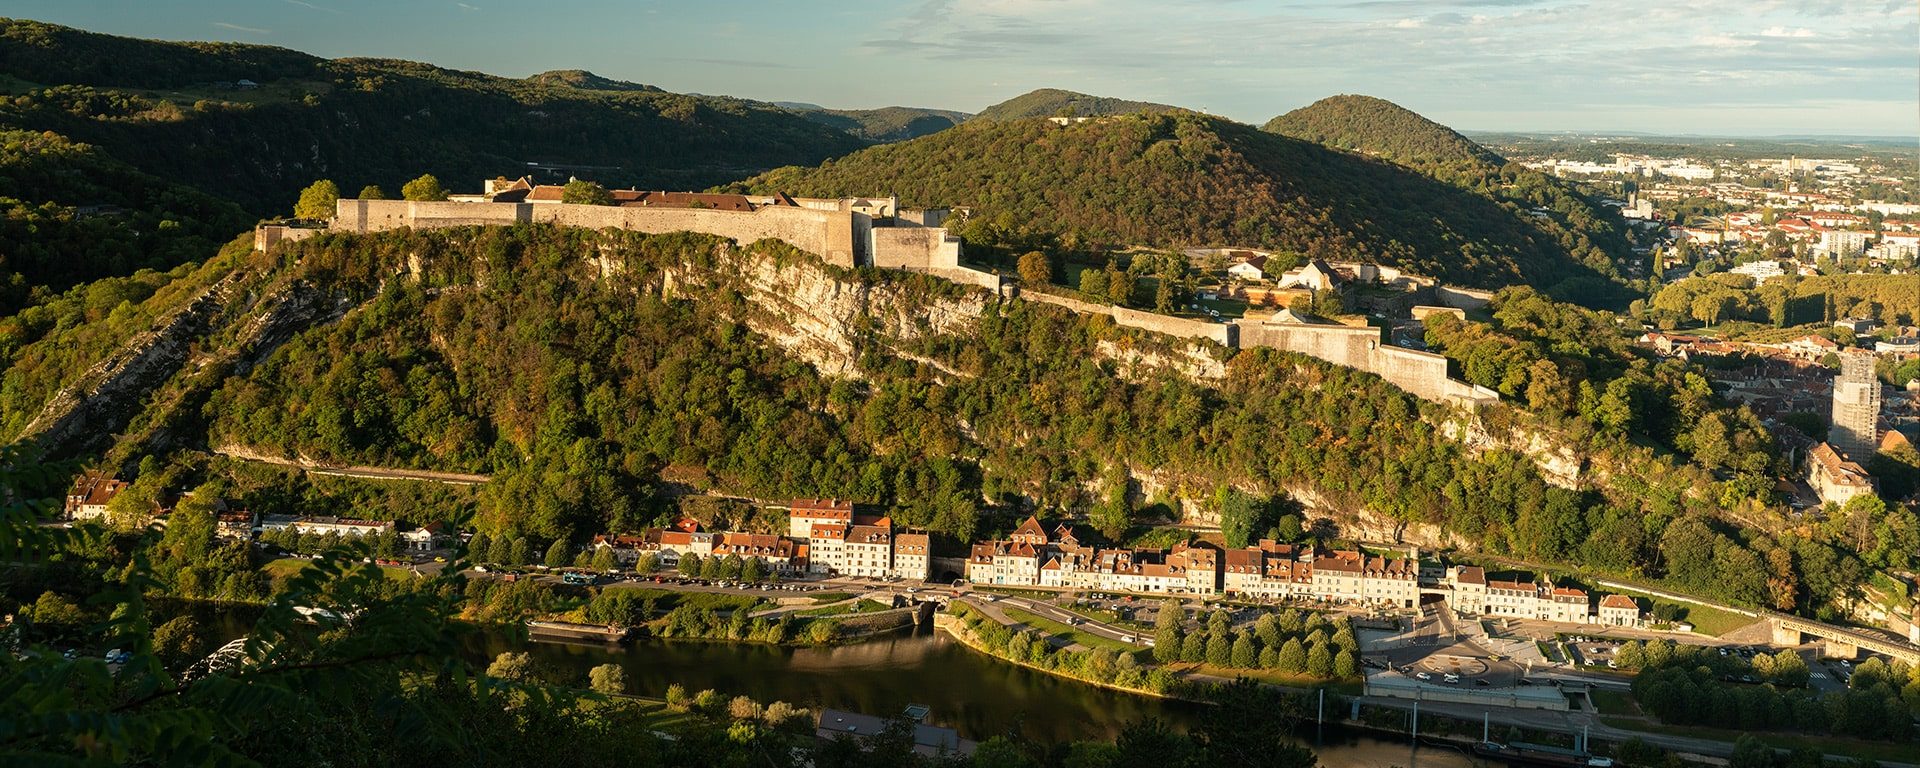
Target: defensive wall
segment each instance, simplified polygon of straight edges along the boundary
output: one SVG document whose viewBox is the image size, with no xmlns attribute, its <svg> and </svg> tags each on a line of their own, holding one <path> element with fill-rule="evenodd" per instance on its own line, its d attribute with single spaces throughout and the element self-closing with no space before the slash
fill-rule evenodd
<svg viewBox="0 0 1920 768">
<path fill-rule="evenodd" d="M 407 227 L 422 229 L 477 225 L 507 225 L 532 222 L 591 228 L 613 228 L 650 233 L 689 231 L 707 233 L 746 243 L 773 237 L 817 255 L 836 266 L 853 267 L 863 262 L 872 218 L 850 210 L 824 210 L 810 207 L 768 206 L 749 211 L 667 207 L 611 206 L 539 203 L 441 202 L 341 199 L 331 228 L 336 231 L 367 233 Z"/>
<path fill-rule="evenodd" d="M 1109 315 L 1119 325 L 1147 330 L 1183 338 L 1207 339 L 1231 348 L 1237 342 L 1235 325 L 1181 318 L 1122 307 L 1090 303 L 1062 296 L 1034 291 L 1021 291 L 1017 295 L 1022 298 L 1063 307 L 1079 313 Z"/>
<path fill-rule="evenodd" d="M 1490 303 L 1493 294 L 1489 291 L 1440 285 L 1433 287 L 1434 301 L 1437 305 L 1471 311 L 1479 309 Z"/>
<path fill-rule="evenodd" d="M 1498 394 L 1492 390 L 1447 378 L 1447 358 L 1438 354 L 1399 347 L 1383 343 L 1380 328 L 1331 325 L 1242 321 L 1236 321 L 1238 347 L 1242 348 L 1269 347 L 1302 354 L 1336 364 L 1372 373 L 1417 396 L 1431 401 L 1470 407 L 1498 402 Z"/>
<path fill-rule="evenodd" d="M 318 234 L 324 230 L 314 228 L 289 226 L 285 224 L 263 224 L 256 227 L 254 247 L 255 251 L 267 251 L 280 242 L 293 242 L 306 239 Z"/>
</svg>

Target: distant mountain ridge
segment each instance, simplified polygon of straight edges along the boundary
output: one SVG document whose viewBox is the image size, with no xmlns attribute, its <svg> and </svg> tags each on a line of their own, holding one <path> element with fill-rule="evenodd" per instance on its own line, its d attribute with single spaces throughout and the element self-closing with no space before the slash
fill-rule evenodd
<svg viewBox="0 0 1920 768">
<path fill-rule="evenodd" d="M 1387 100 L 1361 95 L 1339 95 L 1326 98 L 1274 118 L 1262 127 L 1267 130 L 1341 149 L 1375 155 L 1406 165 L 1437 163 L 1483 163 L 1497 166 L 1505 162 L 1504 158 L 1447 127 Z"/>
<path fill-rule="evenodd" d="M 839 129 L 858 137 L 875 142 L 889 142 L 915 138 L 950 128 L 970 118 L 968 113 L 951 110 L 897 106 L 859 110 L 830 109 L 809 104 L 794 106 L 790 103 L 774 103 L 795 111 L 808 120 Z"/>
<path fill-rule="evenodd" d="M 972 119 L 989 121 L 1012 120 L 1036 117 L 1069 116 L 1085 117 L 1140 113 L 1158 113 L 1191 111 L 1180 107 L 1156 103 L 1095 96 L 1061 89 L 1041 88 L 985 108 Z"/>
<path fill-rule="evenodd" d="M 388 59 L 325 59 L 281 48 L 223 43 L 177 43 L 112 36 L 32 21 L 0 19 L 0 69 L 15 78 L 6 87 L 16 97 L 0 103 L 0 126 L 57 133 L 90 144 L 148 174 L 187 184 L 239 203 L 256 215 L 284 214 L 301 188 L 318 178 L 332 178 L 347 194 L 374 183 L 395 195 L 403 182 L 428 171 L 457 189 L 528 166 L 550 168 L 555 179 L 575 175 L 613 184 L 675 189 L 699 189 L 781 165 L 816 162 L 861 148 L 869 142 L 780 108 L 740 99 L 690 96 L 574 70 L 558 70 L 519 80 Z"/>
</svg>

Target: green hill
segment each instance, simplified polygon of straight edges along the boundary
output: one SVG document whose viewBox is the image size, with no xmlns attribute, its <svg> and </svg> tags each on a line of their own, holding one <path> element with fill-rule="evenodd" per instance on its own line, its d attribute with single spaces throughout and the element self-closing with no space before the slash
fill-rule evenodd
<svg viewBox="0 0 1920 768">
<path fill-rule="evenodd" d="M 1461 284 L 1493 287 L 1522 282 L 1546 287 L 1600 274 L 1525 221 L 1518 206 L 1445 184 L 1399 166 L 1196 113 L 1115 116 L 1062 127 L 1041 119 L 1005 121 L 977 120 L 915 140 L 875 147 L 814 167 L 788 167 L 756 177 L 737 187 L 762 192 L 780 190 L 812 196 L 894 192 L 908 205 L 966 205 L 974 212 L 963 235 L 986 246 L 1010 233 L 1043 230 L 1089 243 L 1168 246 L 1237 245 L 1293 250 L 1315 256 L 1372 259 Z"/>
<path fill-rule="evenodd" d="M 1035 90 L 989 107 L 974 116 L 978 120 L 996 121 L 1015 120 L 1034 117 L 1071 116 L 1104 116 L 1137 113 L 1159 113 L 1187 111 L 1181 108 L 1162 104 L 1094 96 L 1076 92 L 1050 88 Z"/>
<path fill-rule="evenodd" d="M 536 163 L 558 166 L 554 177 L 575 174 L 612 184 L 685 189 L 705 187 L 785 164 L 815 162 L 863 147 L 867 142 L 782 109 L 745 100 L 676 94 L 574 71 L 516 80 L 398 60 L 318 58 L 290 50 L 250 45 L 164 42 L 116 37 L 31 21 L 0 20 L 1 126 L 50 131 L 90 144 L 141 171 L 234 200 L 259 216 L 288 211 L 299 189 L 319 177 L 331 178 L 349 193 L 371 183 L 393 193 L 407 180 L 429 171 L 457 189 Z"/>
<path fill-rule="evenodd" d="M 946 110 L 897 106 L 863 110 L 844 110 L 828 109 L 804 105 L 811 108 L 792 107 L 808 120 L 842 130 L 861 138 L 876 142 L 891 142 L 915 138 L 950 128 L 968 119 L 968 113 Z"/>
<path fill-rule="evenodd" d="M 584 70 L 554 70 L 530 76 L 527 80 L 536 84 L 554 85 L 586 90 L 665 93 L 664 89 L 655 86 L 606 78 Z"/>
<path fill-rule="evenodd" d="M 1388 101 L 1364 95 L 1341 95 L 1327 98 L 1272 119 L 1263 129 L 1337 148 L 1378 156 L 1409 166 L 1460 163 L 1503 165 L 1502 158 L 1447 127 Z"/>
<path fill-rule="evenodd" d="M 1632 254 L 1624 223 L 1617 214 L 1586 196 L 1569 183 L 1511 162 L 1447 127 L 1386 100 L 1361 95 L 1341 95 L 1324 99 L 1270 120 L 1263 129 L 1338 149 L 1382 158 L 1458 188 L 1524 210 L 1518 221 L 1598 274 L 1617 277 Z M 1603 303 L 1623 300 L 1625 289 L 1592 281 L 1560 291 Z"/>
</svg>

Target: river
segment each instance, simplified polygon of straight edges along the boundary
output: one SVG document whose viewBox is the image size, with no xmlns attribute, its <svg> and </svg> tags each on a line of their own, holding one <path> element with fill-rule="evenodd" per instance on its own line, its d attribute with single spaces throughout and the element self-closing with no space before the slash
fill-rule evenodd
<svg viewBox="0 0 1920 768">
<path fill-rule="evenodd" d="M 505 628 L 462 633 L 469 660 L 481 665 L 505 651 L 527 651 L 550 679 L 583 685 L 589 668 L 613 662 L 626 669 L 631 693 L 659 698 L 675 682 L 694 692 L 710 688 L 729 696 L 745 694 L 763 703 L 779 700 L 810 707 L 830 707 L 878 715 L 896 714 L 911 702 L 931 706 L 929 721 L 976 740 L 1016 733 L 1040 742 L 1112 738 L 1131 722 L 1154 716 L 1184 729 L 1204 715 L 1204 707 L 1190 703 L 1149 698 L 1096 687 L 1004 663 L 969 649 L 943 633 L 900 634 L 846 646 L 797 648 L 726 642 L 643 639 L 626 646 L 532 642 Z M 1451 749 L 1428 747 L 1413 752 L 1406 742 L 1335 727 L 1316 737 L 1309 725 L 1300 738 L 1314 749 L 1325 768 L 1464 768 L 1484 764 Z M 246 632 L 246 620 L 236 613 L 200 605 L 191 610 L 209 622 L 212 634 L 228 640 Z"/>
</svg>

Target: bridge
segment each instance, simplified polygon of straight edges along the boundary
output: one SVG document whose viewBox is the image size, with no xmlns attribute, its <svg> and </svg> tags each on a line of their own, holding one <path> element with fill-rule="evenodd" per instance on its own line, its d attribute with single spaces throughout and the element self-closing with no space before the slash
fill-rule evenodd
<svg viewBox="0 0 1920 768">
<path fill-rule="evenodd" d="M 1806 636 L 1818 637 L 1825 642 L 1825 654 L 1831 657 L 1854 658 L 1860 649 L 1884 654 L 1895 659 L 1905 660 L 1910 664 L 1920 665 L 1920 646 L 1863 631 L 1845 628 L 1797 617 L 1763 611 L 1762 615 L 1770 627 L 1774 645 L 1799 646 Z"/>
</svg>

